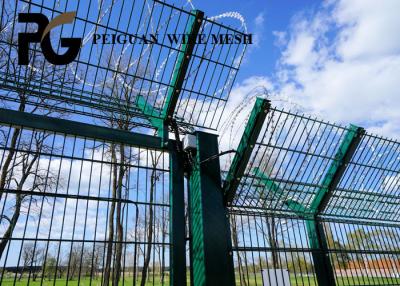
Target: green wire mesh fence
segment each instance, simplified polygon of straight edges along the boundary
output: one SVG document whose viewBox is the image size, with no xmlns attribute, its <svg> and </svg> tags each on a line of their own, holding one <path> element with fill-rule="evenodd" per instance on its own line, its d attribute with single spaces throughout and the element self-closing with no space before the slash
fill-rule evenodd
<svg viewBox="0 0 400 286">
<path fill-rule="evenodd" d="M 342 285 L 398 285 L 400 282 L 399 268 L 400 256 L 399 252 L 400 246 L 399 240 L 400 230 L 399 225 L 366 223 L 357 223 L 346 221 L 325 221 L 325 231 L 328 237 L 328 249 L 332 263 L 335 268 L 336 281 Z"/>
<path fill-rule="evenodd" d="M 398 285 L 400 281 L 400 252 L 398 216 L 398 202 L 399 146 L 398 142 L 365 133 L 362 129 L 352 125 L 345 127 L 321 121 L 317 119 L 281 110 L 270 108 L 254 146 L 234 197 L 230 205 L 232 243 L 237 281 L 239 285 L 327 285 L 317 277 L 330 275 L 316 268 L 316 262 L 328 255 L 327 263 L 333 270 L 329 280 L 338 285 Z"/>
<path fill-rule="evenodd" d="M 182 35 L 192 33 L 191 27 L 197 19 L 195 11 L 189 12 L 160 1 L 28 1 L 20 0 L 11 2 L 1 1 L 2 36 L 0 40 L 2 55 L 0 66 L 1 87 L 12 92 L 2 98 L 8 101 L 21 101 L 16 91 L 30 93 L 28 103 L 40 107 L 56 106 L 59 111 L 103 119 L 110 114 L 129 116 L 132 122 L 140 126 L 151 127 L 148 123 L 149 118 L 161 118 L 171 95 L 176 92 L 173 81 L 182 58 L 186 56 L 183 50 Z M 177 120 L 182 124 L 214 129 L 217 128 L 242 58 L 246 44 L 234 45 L 212 44 L 212 35 L 227 34 L 244 35 L 240 31 L 221 24 L 211 19 L 201 19 L 201 26 L 198 33 L 204 36 L 203 42 L 194 48 L 174 113 Z M 55 51 L 61 55 L 66 49 L 60 46 L 59 37 L 70 38 L 80 38 L 83 42 L 78 56 L 71 64 L 59 66 L 50 65 L 44 58 L 38 45 L 30 45 L 29 53 L 30 62 L 28 66 L 22 66 L 17 64 L 18 33 L 35 31 L 35 25 L 31 24 L 18 23 L 18 13 L 41 13 L 52 19 L 65 12 L 76 11 L 75 21 L 69 25 L 63 25 L 52 30 L 52 44 Z"/>
<path fill-rule="evenodd" d="M 327 173 L 331 163 L 348 129 L 342 127 L 323 123 L 314 119 L 278 110 L 272 109 L 268 115 L 260 135 L 256 143 L 244 176 L 242 180 L 233 203 L 235 207 L 242 207 L 274 211 L 281 213 L 291 213 L 290 203 L 303 205 L 306 209 L 310 207 L 318 189 L 323 187 L 321 183 L 323 176 Z"/>
<path fill-rule="evenodd" d="M 348 217 L 371 220 L 398 222 L 399 216 L 399 186 L 400 156 L 399 143 L 395 141 L 384 138 L 366 134 L 363 138 L 352 159 L 348 164 L 346 172 L 343 176 L 332 198 L 328 204 L 324 214 L 331 216 Z"/>
<path fill-rule="evenodd" d="M 1 285 L 35 283 L 69 283 L 86 284 L 90 283 L 101 284 L 108 279 L 126 284 L 154 283 L 163 285 L 169 283 L 169 197 L 168 182 L 169 166 L 168 155 L 164 152 L 129 146 L 128 144 L 100 140 L 34 129 L 17 128 L 2 125 L 1 130 L 1 157 L 2 175 L 6 173 L 6 178 L 2 178 L 1 223 Z"/>
<path fill-rule="evenodd" d="M 257 99 L 260 116 L 252 114 L 243 136 L 245 144 L 239 144 L 234 159 L 222 185 L 218 183 L 221 176 L 215 135 L 195 131 L 197 152 L 182 150 L 179 134 L 191 133 L 194 127 L 217 130 L 246 46 L 212 44 L 212 38 L 205 44 L 171 42 L 171 35 L 189 34 L 210 37 L 214 34 L 232 34 L 245 37 L 247 29 L 240 15 L 231 12 L 207 19 L 199 10 L 188 11 L 158 0 L 130 1 L 37 1 L 1 1 L 0 44 L 0 236 L 0 285 L 187 285 L 228 285 L 220 276 L 231 276 L 237 285 L 400 285 L 399 164 L 399 142 L 364 133 L 364 129 L 351 125 L 344 127 L 299 114 L 273 108 Z M 18 33 L 35 31 L 35 25 L 18 23 L 18 13 L 41 13 L 52 20 L 66 11 L 77 11 L 73 23 L 52 29 L 52 45 L 57 54 L 64 51 L 59 42 L 60 37 L 82 38 L 80 53 L 71 64 L 58 66 L 49 64 L 38 45 L 30 45 L 28 66 L 18 65 Z M 218 265 L 218 261 L 233 262 L 229 273 L 218 273 L 206 265 Z M 238 29 L 216 22 L 226 14 L 242 23 Z M 168 129 L 174 129 L 175 141 L 168 137 Z M 229 216 L 228 234 L 223 229 Z M 166 123 L 166 136 L 160 136 Z"/>
</svg>

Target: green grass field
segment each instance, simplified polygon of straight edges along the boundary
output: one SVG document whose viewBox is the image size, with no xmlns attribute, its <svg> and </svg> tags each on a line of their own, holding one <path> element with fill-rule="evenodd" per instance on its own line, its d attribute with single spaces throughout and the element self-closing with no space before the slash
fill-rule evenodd
<svg viewBox="0 0 400 286">
<path fill-rule="evenodd" d="M 350 285 L 385 285 L 389 284 L 393 285 L 400 284 L 400 278 L 367 277 L 343 277 L 338 279 L 337 284 L 341 286 Z M 76 279 L 68 281 L 64 279 L 57 279 L 54 284 L 54 280 L 43 279 L 42 283 L 41 278 L 37 278 L 36 281 L 30 280 L 29 283 L 30 286 L 79 286 L 101 286 L 101 279 L 92 279 L 92 281 L 88 278 Z M 292 286 L 299 285 L 306 285 L 314 286 L 318 285 L 313 277 L 301 276 L 291 276 L 290 278 Z M 14 278 L 4 278 L 1 284 L 3 286 L 27 286 L 29 281 L 25 278 L 14 282 Z M 146 286 L 155 285 L 153 286 L 169 285 L 169 277 L 166 275 L 163 285 L 160 281 L 159 277 L 155 276 L 153 281 L 153 276 L 146 284 Z M 245 286 L 256 286 L 254 285 L 262 286 L 262 280 L 261 275 L 257 275 L 257 277 L 251 276 L 249 283 Z M 134 285 L 132 276 L 124 279 L 124 281 L 121 280 L 120 285 Z M 140 276 L 136 280 L 136 285 L 139 285 L 140 281 Z M 240 286 L 240 281 L 237 276 L 236 285 Z"/>
<path fill-rule="evenodd" d="M 88 278 L 83 278 L 78 281 L 78 279 L 68 281 L 65 279 L 57 279 L 55 285 L 53 280 L 44 279 L 42 284 L 40 277 L 35 281 L 29 280 L 29 286 L 54 286 L 52 285 L 61 286 L 67 286 L 65 285 L 72 286 L 101 286 L 101 279 L 92 279 L 92 281 Z M 28 279 L 22 279 L 14 283 L 14 278 L 8 278 L 2 280 L 2 286 L 28 286 Z M 152 279 L 145 284 L 146 286 L 155 285 L 153 286 L 169 285 L 169 281 L 168 277 L 164 280 L 164 284 L 161 283 L 159 277 L 155 277 L 154 282 Z M 133 278 L 125 278 L 123 283 L 122 279 L 119 285 L 133 285 Z M 136 281 L 136 285 L 140 285 L 140 277 Z"/>
</svg>

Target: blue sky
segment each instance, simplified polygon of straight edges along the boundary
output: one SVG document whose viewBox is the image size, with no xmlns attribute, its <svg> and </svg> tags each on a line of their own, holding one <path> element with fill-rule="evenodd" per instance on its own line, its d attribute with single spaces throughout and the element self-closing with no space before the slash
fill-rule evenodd
<svg viewBox="0 0 400 286">
<path fill-rule="evenodd" d="M 263 88 L 269 92 L 268 98 L 276 105 L 315 115 L 325 120 L 338 122 L 344 124 L 353 123 L 366 127 L 369 131 L 391 137 L 400 138 L 400 103 L 399 99 L 400 87 L 400 18 L 397 13 L 400 9 L 400 1 L 395 0 L 374 1 L 364 0 L 331 0 L 318 2 L 309 0 L 275 1 L 256 1 L 220 0 L 208 1 L 193 0 L 195 6 L 211 17 L 230 11 L 237 11 L 245 18 L 250 32 L 257 36 L 257 43 L 249 48 L 230 96 L 225 118 L 234 117 L 235 107 L 244 101 L 247 105 L 239 115 L 235 125 L 235 133 L 239 134 L 256 95 L 260 95 L 258 87 Z M 222 139 L 221 149 L 232 143 Z M 185 3 L 184 0 L 175 0 L 177 4 Z"/>
<path fill-rule="evenodd" d="M 191 5 L 198 9 L 203 10 L 208 18 L 228 12 L 238 12 L 244 19 L 256 42 L 248 48 L 221 122 L 226 121 L 235 116 L 234 112 L 236 107 L 244 102 L 248 103 L 240 121 L 244 122 L 245 117 L 249 112 L 256 97 L 267 93 L 274 105 L 313 115 L 323 119 L 347 125 L 351 123 L 365 127 L 371 132 L 394 138 L 400 138 L 400 103 L 399 99 L 400 81 L 400 42 L 398 38 L 400 31 L 400 18 L 397 13 L 400 9 L 400 1 L 396 0 L 334 0 L 314 1 L 310 0 L 260 1 L 218 0 L 214 1 L 186 0 L 165 0 L 189 10 Z M 112 21 L 108 25 L 119 26 L 122 30 L 129 21 Z M 78 8 L 70 3 L 68 10 L 80 9 L 83 18 L 87 13 L 85 7 Z M 128 1 L 114 1 L 121 10 L 122 3 L 132 3 Z M 173 70 L 173 61 L 170 61 L 166 70 Z M 113 52 L 118 53 L 124 46 L 119 46 Z M 93 9 L 91 17 L 95 17 L 97 9 Z M 233 23 L 225 18 L 217 21 Z M 165 78 L 161 82 L 167 85 L 169 79 Z M 140 22 L 131 21 L 130 28 L 136 24 Z M 91 45 L 86 45 L 86 50 L 91 50 Z M 92 1 L 93 6 L 97 6 L 96 1 Z"/>
<path fill-rule="evenodd" d="M 204 11 L 208 17 L 231 11 L 239 12 L 245 18 L 250 32 L 258 37 L 258 43 L 248 50 L 230 97 L 229 107 L 233 108 L 258 86 L 265 88 L 270 92 L 269 97 L 275 105 L 297 110 L 345 125 L 352 123 L 365 127 L 368 131 L 392 138 L 400 138 L 400 80 L 400 42 L 397 37 L 400 33 L 400 19 L 395 11 L 400 11 L 400 1 L 392 0 L 378 1 L 361 0 L 343 1 L 339 0 L 315 1 L 308 0 L 296 1 L 199 1 L 193 0 L 193 4 L 196 8 Z"/>
<path fill-rule="evenodd" d="M 205 12 L 206 16 L 210 17 L 231 11 L 238 12 L 245 18 L 250 33 L 257 33 L 261 40 L 258 49 L 251 49 L 251 55 L 247 55 L 246 62 L 238 75 L 238 81 L 242 80 L 249 76 L 252 76 L 256 74 L 273 75 L 275 66 L 280 54 L 280 48 L 275 44 L 276 40 L 273 32 L 287 29 L 290 24 L 292 17 L 297 13 L 301 11 L 313 9 L 317 6 L 318 2 L 310 0 L 288 1 L 290 0 L 278 1 L 263 1 L 257 0 L 243 1 L 237 0 L 231 1 L 227 0 L 215 1 L 205 0 L 207 1 L 200 1 L 192 0 L 192 3 L 195 8 Z M 177 5 L 186 5 L 187 2 L 182 0 L 171 1 Z M 258 26 L 256 19 L 260 20 Z"/>
<path fill-rule="evenodd" d="M 219 1 L 198 1 L 194 0 L 193 2 L 196 8 L 205 11 L 207 16 L 214 16 L 225 12 L 232 11 L 238 12 L 244 16 L 250 33 L 257 33 L 260 38 L 259 48 L 255 49 L 251 48 L 251 54 L 246 57 L 246 61 L 238 76 L 238 81 L 245 78 L 256 74 L 269 75 L 273 75 L 274 69 L 276 62 L 279 58 L 280 52 L 280 48 L 273 43 L 276 41 L 273 31 L 285 30 L 289 25 L 293 16 L 300 11 L 312 9 L 317 5 L 316 1 L 307 0 L 293 1 L 262 1 L 258 0 L 242 1 L 238 0 L 232 1 L 225 0 Z M 258 26 L 256 18 L 259 22 Z"/>
</svg>

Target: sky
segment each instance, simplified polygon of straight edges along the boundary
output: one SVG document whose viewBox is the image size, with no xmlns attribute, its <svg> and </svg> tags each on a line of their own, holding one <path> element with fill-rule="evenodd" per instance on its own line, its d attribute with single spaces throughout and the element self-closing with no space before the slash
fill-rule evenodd
<svg viewBox="0 0 400 286">
<path fill-rule="evenodd" d="M 236 107 L 244 102 L 248 102 L 239 118 L 242 123 L 250 110 L 254 101 L 255 95 L 262 95 L 268 92 L 268 97 L 274 105 L 297 110 L 330 121 L 346 125 L 351 123 L 367 128 L 368 131 L 392 138 L 400 139 L 399 91 L 400 87 L 400 42 L 398 38 L 400 31 L 400 19 L 397 15 L 400 7 L 400 1 L 396 0 L 375 1 L 371 0 L 271 0 L 267 1 L 255 0 L 244 1 L 240 0 L 167 0 L 166 2 L 189 9 L 192 7 L 204 11 L 208 18 L 228 12 L 238 12 L 245 20 L 249 33 L 253 33 L 254 43 L 248 47 L 221 122 L 229 121 Z M 120 25 L 119 21 L 113 21 L 108 25 Z M 86 15 L 86 9 L 80 7 L 80 11 Z"/>
<path fill-rule="evenodd" d="M 205 11 L 208 17 L 231 11 L 239 12 L 245 19 L 249 31 L 256 39 L 255 43 L 248 49 L 229 99 L 228 108 L 237 104 L 257 87 L 266 87 L 273 104 L 290 108 L 296 107 L 305 113 L 345 125 L 351 123 L 364 127 L 370 132 L 393 138 L 400 138 L 400 39 L 400 18 L 397 13 L 400 9 L 400 1 L 394 0 L 372 1 L 368 0 L 324 1 L 301 0 L 295 1 L 239 1 L 235 0 L 207 1 L 193 1 L 193 5 L 198 9 Z"/>
<path fill-rule="evenodd" d="M 364 0 L 322 1 L 300 0 L 248 1 L 230 0 L 204 1 L 192 0 L 195 7 L 205 12 L 210 17 L 233 11 L 240 13 L 246 21 L 248 31 L 254 35 L 255 43 L 248 48 L 235 84 L 232 90 L 223 121 L 229 120 L 235 107 L 247 100 L 244 110 L 238 117 L 235 132 L 240 134 L 255 98 L 247 95 L 262 95 L 266 90 L 273 105 L 297 110 L 327 120 L 346 125 L 350 123 L 365 127 L 368 131 L 392 138 L 400 139 L 400 103 L 399 99 L 400 87 L 400 18 L 398 14 L 400 7 L 400 0 L 386 0 L 376 1 Z M 221 149 L 227 149 L 230 140 L 222 140 Z M 73 210 L 75 205 L 67 206 Z M 176 0 L 177 4 L 185 1 Z"/>
</svg>

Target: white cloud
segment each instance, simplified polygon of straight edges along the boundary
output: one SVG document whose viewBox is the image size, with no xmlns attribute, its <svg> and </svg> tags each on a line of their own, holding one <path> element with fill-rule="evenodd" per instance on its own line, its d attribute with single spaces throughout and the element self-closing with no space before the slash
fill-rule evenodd
<svg viewBox="0 0 400 286">
<path fill-rule="evenodd" d="M 340 1 L 333 3 L 326 2 L 319 11 L 309 14 L 302 13 L 294 17 L 293 23 L 288 31 L 282 32 L 274 32 L 278 37 L 277 41 L 282 44 L 287 40 L 287 45 L 283 49 L 274 80 L 275 91 L 301 105 L 309 112 L 317 114 L 326 119 L 346 123 L 352 122 L 366 127 L 371 131 L 393 137 L 400 137 L 400 100 L 400 42 L 398 38 L 400 31 L 400 17 L 396 14 L 400 9 L 400 1 L 371 1 Z"/>
<path fill-rule="evenodd" d="M 292 25 L 285 31 L 273 31 L 276 43 L 282 50 L 273 77 L 252 76 L 235 85 L 221 119 L 223 123 L 220 129 L 220 150 L 227 150 L 237 146 L 256 96 L 268 96 L 274 106 L 315 115 L 325 120 L 337 122 L 346 125 L 350 123 L 365 127 L 370 132 L 386 136 L 400 138 L 400 44 L 398 37 L 400 33 L 400 20 L 395 11 L 400 11 L 400 1 L 344 1 L 324 2 L 318 11 L 310 13 L 301 12 L 293 17 Z M 229 165 L 229 156 L 220 159 L 223 168 Z M 256 17 L 255 22 L 264 22 L 264 17 Z"/>
<path fill-rule="evenodd" d="M 343 1 L 339 2 L 333 14 L 335 21 L 344 28 L 340 36 L 338 51 L 343 58 L 350 59 L 368 57 L 380 57 L 384 55 L 391 55 L 400 53 L 400 44 L 397 36 L 400 32 L 400 21 L 398 15 L 398 11 L 400 11 L 400 2 L 396 0 L 375 1 L 356 0 L 354 1 Z"/>
<path fill-rule="evenodd" d="M 286 32 L 282 31 L 273 31 L 272 33 L 275 39 L 275 40 L 274 44 L 281 47 L 287 43 L 286 36 Z"/>
<path fill-rule="evenodd" d="M 264 13 L 262 12 L 260 12 L 256 17 L 254 20 L 254 26 L 253 39 L 253 43 L 252 48 L 259 48 L 263 37 L 264 27 L 265 18 L 264 17 Z"/>
<path fill-rule="evenodd" d="M 264 13 L 262 12 L 258 14 L 255 19 L 254 22 L 257 27 L 262 27 L 264 23 Z"/>
</svg>

